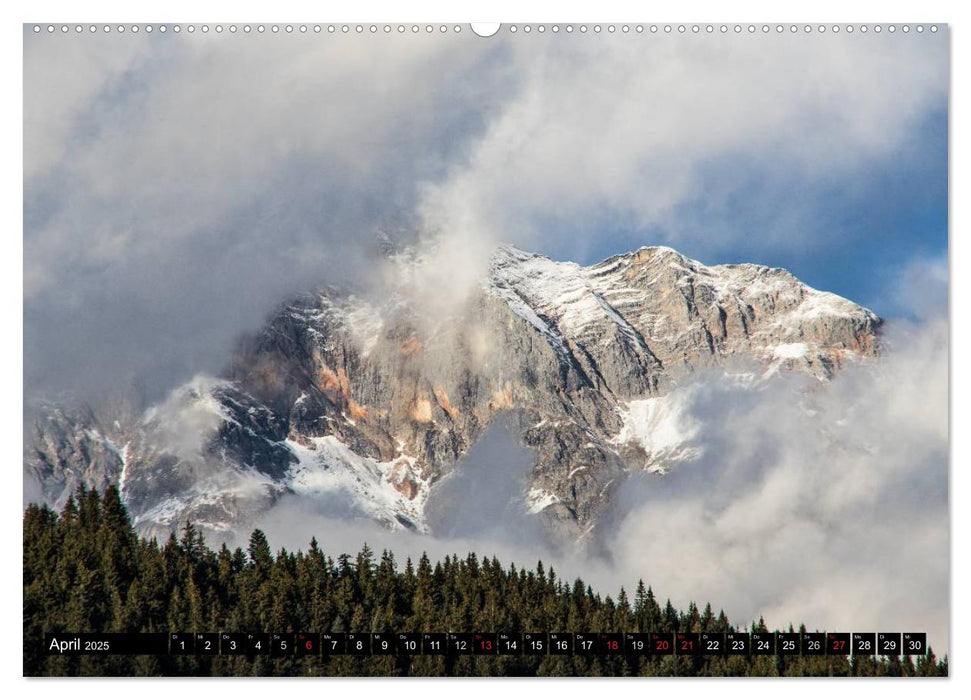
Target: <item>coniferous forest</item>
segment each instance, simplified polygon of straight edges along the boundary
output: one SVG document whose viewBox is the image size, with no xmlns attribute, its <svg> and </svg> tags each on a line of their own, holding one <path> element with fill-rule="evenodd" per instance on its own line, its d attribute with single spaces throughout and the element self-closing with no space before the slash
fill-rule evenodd
<svg viewBox="0 0 971 700">
<path fill-rule="evenodd" d="M 795 676 L 947 676 L 947 659 L 936 659 L 930 647 L 923 656 L 586 656 L 582 655 L 406 656 L 318 656 L 310 657 L 155 655 L 79 656 L 48 655 L 44 647 L 44 633 L 105 632 L 512 632 L 731 632 L 737 629 L 707 604 L 679 611 L 639 581 L 630 595 L 622 589 L 613 597 L 595 592 L 581 580 L 565 581 L 539 561 L 532 571 L 473 554 L 432 562 L 425 556 L 399 563 L 388 550 L 377 555 L 366 547 L 355 555 L 326 553 L 314 538 L 306 551 L 273 553 L 263 532 L 253 531 L 247 550 L 208 549 L 199 530 L 189 524 L 163 544 L 138 537 L 116 488 L 110 486 L 103 495 L 81 487 L 58 514 L 45 506 L 29 505 L 24 516 L 24 674 L 32 676 Z M 747 631 L 767 631 L 761 621 L 746 625 Z"/>
</svg>

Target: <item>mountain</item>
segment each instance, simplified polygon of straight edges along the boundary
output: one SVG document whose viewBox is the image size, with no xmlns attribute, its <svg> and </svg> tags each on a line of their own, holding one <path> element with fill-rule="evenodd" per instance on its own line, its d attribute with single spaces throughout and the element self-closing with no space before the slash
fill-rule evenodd
<svg viewBox="0 0 971 700">
<path fill-rule="evenodd" d="M 197 377 L 135 419 L 105 421 L 89 408 L 45 407 L 25 445 L 25 471 L 40 483 L 44 499 L 59 506 L 76 482 L 100 487 L 116 479 L 141 533 L 164 534 L 188 518 L 210 532 L 223 533 L 246 526 L 285 495 L 296 495 L 327 504 L 328 512 L 378 520 L 389 527 L 427 531 L 426 506 L 440 483 L 497 418 L 504 415 L 537 458 L 523 496 L 523 509 L 539 515 L 558 535 L 578 539 L 593 528 L 629 472 L 643 469 L 661 473 L 696 455 L 691 428 L 668 391 L 700 370 L 740 367 L 755 378 L 792 370 L 826 382 L 847 363 L 878 354 L 879 317 L 846 299 L 808 287 L 785 270 L 749 264 L 706 266 L 665 247 L 646 247 L 585 268 L 505 246 L 494 252 L 487 277 L 447 314 L 430 317 L 404 287 L 380 300 L 328 287 L 290 301 L 260 331 L 243 342 L 222 377 Z"/>
</svg>

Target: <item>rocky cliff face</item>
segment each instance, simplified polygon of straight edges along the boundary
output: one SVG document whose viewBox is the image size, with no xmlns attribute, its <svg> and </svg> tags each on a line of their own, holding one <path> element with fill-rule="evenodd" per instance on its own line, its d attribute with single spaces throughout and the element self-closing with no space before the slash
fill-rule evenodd
<svg viewBox="0 0 971 700">
<path fill-rule="evenodd" d="M 522 504 L 563 536 L 579 537 L 592 528 L 628 472 L 641 469 L 662 472 L 692 455 L 689 430 L 664 398 L 671 387 L 699 370 L 746 362 L 756 375 L 798 370 L 825 382 L 847 362 L 877 354 L 878 317 L 841 297 L 810 289 L 784 270 L 752 265 L 705 266 L 664 247 L 644 248 L 585 268 L 506 247 L 495 252 L 487 279 L 447 317 L 428 320 L 406 296 L 397 295 L 380 303 L 328 288 L 286 304 L 261 332 L 245 342 L 222 378 L 198 377 L 131 424 L 101 425 L 91 412 L 72 415 L 49 410 L 25 456 L 25 469 L 41 481 L 46 499 L 59 504 L 77 481 L 101 487 L 116 479 L 141 531 L 162 534 L 188 518 L 215 533 L 245 526 L 285 494 L 296 494 L 325 502 L 338 513 L 377 519 L 389 526 L 426 531 L 425 506 L 434 488 L 499 415 L 511 416 L 524 443 L 538 456 Z"/>
</svg>

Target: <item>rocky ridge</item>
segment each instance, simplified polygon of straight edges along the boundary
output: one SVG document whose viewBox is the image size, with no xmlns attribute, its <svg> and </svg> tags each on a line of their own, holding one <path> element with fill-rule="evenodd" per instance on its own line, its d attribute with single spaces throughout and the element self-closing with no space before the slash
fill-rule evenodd
<svg viewBox="0 0 971 700">
<path fill-rule="evenodd" d="M 785 270 L 749 264 L 706 266 L 665 247 L 642 248 L 588 267 L 553 260 L 506 246 L 494 253 L 488 276 L 451 315 L 430 321 L 421 314 L 419 301 L 396 295 L 380 303 L 348 292 L 325 288 L 286 303 L 261 331 L 245 341 L 221 378 L 197 377 L 133 421 L 104 423 L 89 409 L 47 408 L 25 445 L 25 472 L 41 484 L 43 499 L 59 506 L 76 483 L 100 487 L 116 481 L 142 533 L 164 534 L 188 518 L 214 534 L 244 527 L 288 494 L 316 500 L 340 516 L 374 518 L 389 527 L 426 531 L 425 506 L 438 484 L 499 415 L 511 416 L 521 439 L 537 454 L 522 504 L 563 537 L 578 538 L 590 532 L 629 472 L 644 469 L 661 473 L 693 457 L 691 428 L 667 399 L 671 388 L 699 371 L 741 365 L 759 377 L 792 370 L 826 382 L 847 363 L 877 354 L 879 317 L 842 297 L 809 288 Z"/>
</svg>

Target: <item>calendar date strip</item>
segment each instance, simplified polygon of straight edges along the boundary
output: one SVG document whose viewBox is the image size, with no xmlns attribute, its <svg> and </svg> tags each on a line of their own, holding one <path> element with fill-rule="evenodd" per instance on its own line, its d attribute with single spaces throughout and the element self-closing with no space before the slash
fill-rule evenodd
<svg viewBox="0 0 971 700">
<path fill-rule="evenodd" d="M 700 633 L 371 633 L 213 633 L 47 633 L 44 640 L 46 654 L 53 655 L 194 655 L 297 657 L 408 655 L 481 655 L 716 656 L 730 655 L 747 656 L 769 655 L 788 656 L 918 656 L 927 653 L 926 633 L 754 632 Z"/>
</svg>

